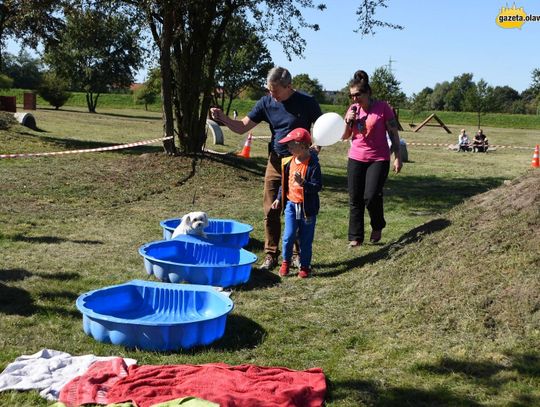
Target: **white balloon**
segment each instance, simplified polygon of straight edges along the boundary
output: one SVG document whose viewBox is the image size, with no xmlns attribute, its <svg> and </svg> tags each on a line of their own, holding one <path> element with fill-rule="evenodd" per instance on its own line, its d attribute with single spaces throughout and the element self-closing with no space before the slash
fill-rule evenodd
<svg viewBox="0 0 540 407">
<path fill-rule="evenodd" d="M 345 129 L 345 122 L 341 116 L 334 112 L 330 112 L 322 115 L 318 118 L 314 124 L 312 134 L 314 144 L 321 146 L 328 146 L 338 142 L 341 138 Z"/>
</svg>

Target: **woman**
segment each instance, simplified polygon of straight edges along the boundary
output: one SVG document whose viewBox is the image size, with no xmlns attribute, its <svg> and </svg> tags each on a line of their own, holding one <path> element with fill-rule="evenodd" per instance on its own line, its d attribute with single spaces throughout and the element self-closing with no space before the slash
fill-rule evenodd
<svg viewBox="0 0 540 407">
<path fill-rule="evenodd" d="M 374 243 L 379 241 L 382 236 L 382 230 L 386 225 L 383 208 L 383 187 L 389 172 L 391 151 L 386 136 L 387 131 L 391 141 L 391 149 L 394 155 L 393 170 L 398 174 L 402 167 L 398 129 L 398 125 L 391 107 L 385 102 L 372 99 L 372 94 L 367 73 L 363 71 L 357 71 L 349 84 L 350 96 L 353 102 L 345 116 L 346 127 L 341 140 L 346 140 L 352 137 L 351 145 L 348 155 L 348 183 L 350 212 L 348 238 L 350 248 L 360 247 L 364 240 L 364 208 L 368 209 L 372 231 L 370 241 Z"/>
<path fill-rule="evenodd" d="M 458 141 L 458 152 L 463 151 L 470 151 L 470 141 L 467 134 L 465 129 L 461 129 L 460 136 L 459 134 Z"/>
</svg>

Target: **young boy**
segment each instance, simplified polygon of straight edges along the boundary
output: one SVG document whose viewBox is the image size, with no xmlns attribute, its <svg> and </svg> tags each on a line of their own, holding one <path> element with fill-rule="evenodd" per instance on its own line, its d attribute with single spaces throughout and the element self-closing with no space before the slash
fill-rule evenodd
<svg viewBox="0 0 540 407">
<path fill-rule="evenodd" d="M 310 133 L 302 128 L 296 128 L 278 143 L 286 143 L 292 157 L 282 158 L 282 184 L 278 191 L 277 197 L 272 204 L 272 209 L 283 208 L 285 225 L 283 235 L 283 261 L 279 271 L 280 276 L 286 276 L 289 272 L 294 242 L 297 236 L 300 244 L 300 269 L 298 274 L 299 278 L 307 278 L 311 273 L 312 246 L 313 242 L 316 220 L 320 205 L 318 192 L 322 189 L 322 176 L 318 158 L 316 154 L 310 151 L 311 139 Z"/>
</svg>

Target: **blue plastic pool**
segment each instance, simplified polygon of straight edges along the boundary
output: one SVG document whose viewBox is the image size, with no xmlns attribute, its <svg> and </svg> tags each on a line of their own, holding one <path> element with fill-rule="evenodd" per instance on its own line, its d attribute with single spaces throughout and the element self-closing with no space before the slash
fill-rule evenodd
<svg viewBox="0 0 540 407">
<path fill-rule="evenodd" d="M 236 247 L 243 247 L 247 245 L 249 241 L 249 235 L 253 230 L 253 226 L 228 219 L 215 219 L 209 218 L 209 224 L 204 230 L 208 240 L 216 244 L 226 245 Z M 163 238 L 166 240 L 170 240 L 173 233 L 180 223 L 181 219 L 177 218 L 162 220 L 160 224 L 163 230 Z"/>
<path fill-rule="evenodd" d="M 232 311 L 234 304 L 229 298 L 210 287 L 194 285 L 182 285 L 134 280 L 124 284 L 106 287 L 83 294 L 76 300 L 76 306 L 83 315 L 83 329 L 86 334 L 101 342 L 148 350 L 168 351 L 182 348 L 186 349 L 199 345 L 207 345 L 224 336 L 227 314 Z"/>
<path fill-rule="evenodd" d="M 189 283 L 227 287 L 244 283 L 249 280 L 252 264 L 258 259 L 254 254 L 241 248 L 216 245 L 196 236 L 182 235 L 174 239 L 152 242 L 139 247 L 139 253 L 144 259 L 145 268 L 148 274 L 152 274 L 162 281 L 177 283 L 185 281 Z"/>
</svg>

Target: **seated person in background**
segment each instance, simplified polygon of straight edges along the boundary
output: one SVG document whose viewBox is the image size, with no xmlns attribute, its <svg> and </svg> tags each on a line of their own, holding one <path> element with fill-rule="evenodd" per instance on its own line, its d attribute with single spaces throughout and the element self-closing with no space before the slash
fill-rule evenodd
<svg viewBox="0 0 540 407">
<path fill-rule="evenodd" d="M 473 152 L 487 152 L 488 148 L 488 140 L 486 137 L 483 133 L 482 129 L 479 129 L 473 140 Z"/>
<path fill-rule="evenodd" d="M 467 134 L 466 133 L 465 129 L 461 129 L 460 136 L 459 134 L 458 141 L 458 152 L 461 151 L 469 151 L 471 150 L 470 145 L 470 141 Z"/>
</svg>

